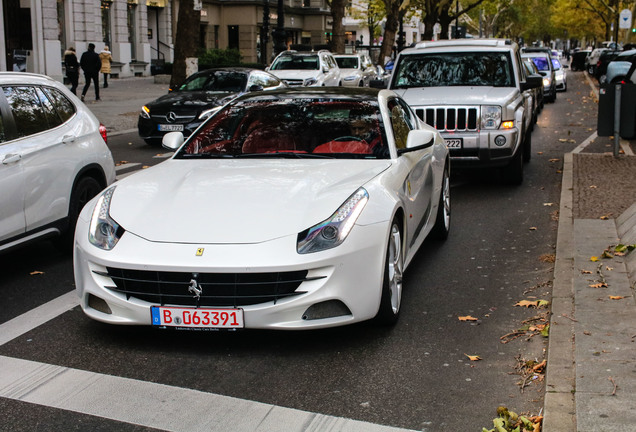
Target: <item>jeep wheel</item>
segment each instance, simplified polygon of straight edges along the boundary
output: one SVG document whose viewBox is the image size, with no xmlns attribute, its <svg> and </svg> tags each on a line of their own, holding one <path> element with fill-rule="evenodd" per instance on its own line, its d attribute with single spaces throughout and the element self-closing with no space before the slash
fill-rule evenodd
<svg viewBox="0 0 636 432">
<path fill-rule="evenodd" d="M 500 173 L 502 180 L 504 184 L 513 185 L 518 185 L 522 184 L 523 180 L 523 164 L 524 166 L 523 157 L 523 148 L 519 148 L 512 159 L 508 165 L 502 168 Z"/>
</svg>

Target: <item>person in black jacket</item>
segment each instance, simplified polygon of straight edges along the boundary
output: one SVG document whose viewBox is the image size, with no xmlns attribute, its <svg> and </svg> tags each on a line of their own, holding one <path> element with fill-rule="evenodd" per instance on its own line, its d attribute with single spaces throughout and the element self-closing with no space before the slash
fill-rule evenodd
<svg viewBox="0 0 636 432">
<path fill-rule="evenodd" d="M 69 47 L 65 52 L 64 61 L 67 78 L 68 78 L 71 84 L 71 92 L 76 95 L 76 90 L 78 86 L 79 74 L 79 63 L 75 51 L 74 47 Z"/>
<path fill-rule="evenodd" d="M 80 61 L 80 65 L 84 73 L 86 83 L 82 92 L 81 99 L 83 102 L 90 85 L 93 79 L 96 97 L 96 100 L 100 101 L 98 79 L 101 66 L 101 60 L 99 56 L 95 51 L 95 46 L 93 43 L 89 43 L 87 51 L 82 54 Z"/>
</svg>

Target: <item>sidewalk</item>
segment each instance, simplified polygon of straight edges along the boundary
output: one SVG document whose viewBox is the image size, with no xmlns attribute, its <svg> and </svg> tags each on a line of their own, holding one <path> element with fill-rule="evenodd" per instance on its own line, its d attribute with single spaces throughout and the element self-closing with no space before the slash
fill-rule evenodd
<svg viewBox="0 0 636 432">
<path fill-rule="evenodd" d="M 86 105 L 106 127 L 109 136 L 125 132 L 136 131 L 139 113 L 142 106 L 160 96 L 168 93 L 169 84 L 154 84 L 154 77 L 137 77 L 133 78 L 110 79 L 108 89 L 100 88 L 100 101 L 95 101 L 95 91 L 92 85 L 88 90 L 85 100 Z M 78 89 L 78 95 L 83 87 L 82 81 Z"/>
</svg>

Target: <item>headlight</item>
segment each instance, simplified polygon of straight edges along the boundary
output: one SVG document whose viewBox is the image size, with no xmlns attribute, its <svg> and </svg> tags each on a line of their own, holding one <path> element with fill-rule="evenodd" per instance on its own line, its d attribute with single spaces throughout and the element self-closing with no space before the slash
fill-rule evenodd
<svg viewBox="0 0 636 432">
<path fill-rule="evenodd" d="M 147 106 L 143 106 L 140 113 L 140 116 L 146 119 L 150 119 L 150 115 L 149 113 L 150 111 L 148 107 Z"/>
<path fill-rule="evenodd" d="M 317 82 L 318 81 L 314 78 L 309 78 L 305 80 L 303 85 L 306 86 L 311 86 L 316 84 Z"/>
<path fill-rule="evenodd" d="M 100 249 L 109 250 L 113 249 L 123 234 L 125 230 L 110 217 L 109 210 L 112 196 L 116 187 L 111 187 L 102 193 L 98 199 L 93 211 L 89 227 L 89 242 Z"/>
<path fill-rule="evenodd" d="M 221 109 L 220 105 L 219 107 L 215 107 L 204 111 L 200 114 L 198 118 L 201 120 L 205 120 L 206 119 Z"/>
<path fill-rule="evenodd" d="M 497 106 L 482 106 L 481 113 L 482 111 L 481 120 L 481 125 L 482 129 L 498 129 L 501 123 L 501 107 Z"/>
<path fill-rule="evenodd" d="M 360 188 L 343 203 L 340 207 L 330 218 L 298 234 L 297 249 L 298 253 L 303 254 L 317 252 L 333 248 L 341 244 L 345 240 L 368 201 L 369 196 L 367 192 L 364 188 Z"/>
<path fill-rule="evenodd" d="M 358 78 L 357 77 L 356 75 L 350 75 L 352 76 L 348 76 L 344 78 L 344 81 L 354 81 Z"/>
<path fill-rule="evenodd" d="M 546 77 L 544 78 L 543 79 L 543 84 L 544 86 L 548 86 L 552 83 L 551 82 L 550 78 Z"/>
</svg>

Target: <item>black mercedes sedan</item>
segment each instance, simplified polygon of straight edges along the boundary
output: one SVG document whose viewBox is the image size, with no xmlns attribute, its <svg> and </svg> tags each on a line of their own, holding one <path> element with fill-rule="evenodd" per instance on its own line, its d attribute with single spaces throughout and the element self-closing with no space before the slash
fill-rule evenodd
<svg viewBox="0 0 636 432">
<path fill-rule="evenodd" d="M 269 73 L 261 70 L 248 68 L 233 67 L 231 68 L 218 68 L 201 71 L 188 77 L 184 83 L 167 94 L 143 106 L 139 115 L 138 124 L 138 132 L 148 145 L 161 145 L 162 138 L 166 133 L 174 131 L 182 132 L 185 137 L 189 136 L 201 123 L 225 104 L 240 94 L 253 91 L 264 91 L 287 87 L 280 79 Z"/>
</svg>

